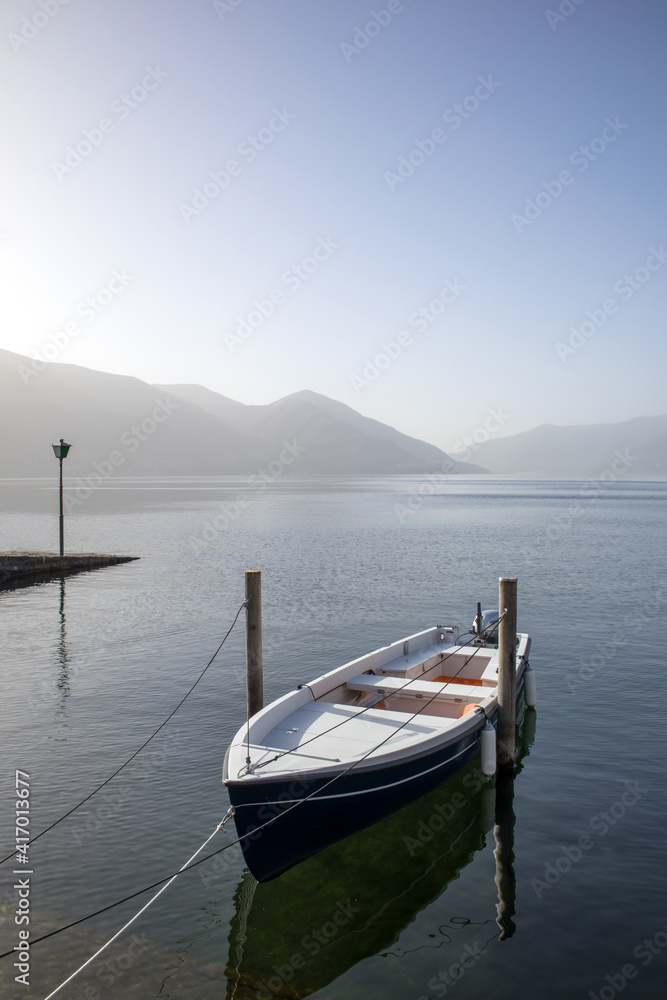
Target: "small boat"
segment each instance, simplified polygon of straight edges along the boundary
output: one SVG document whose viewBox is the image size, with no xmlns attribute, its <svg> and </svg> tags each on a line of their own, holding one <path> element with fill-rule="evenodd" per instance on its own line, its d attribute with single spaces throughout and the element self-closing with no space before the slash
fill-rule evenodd
<svg viewBox="0 0 667 1000">
<path fill-rule="evenodd" d="M 498 611 L 478 612 L 472 630 L 462 634 L 458 626 L 434 626 L 347 663 L 293 690 L 262 709 L 240 728 L 226 753 L 222 780 L 228 790 L 244 858 L 251 873 L 260 883 L 271 879 L 328 846 L 380 820 L 439 785 L 479 751 L 482 731 L 496 722 L 498 686 Z M 517 693 L 522 686 L 530 645 L 529 634 L 518 634 L 516 652 Z"/>
</svg>

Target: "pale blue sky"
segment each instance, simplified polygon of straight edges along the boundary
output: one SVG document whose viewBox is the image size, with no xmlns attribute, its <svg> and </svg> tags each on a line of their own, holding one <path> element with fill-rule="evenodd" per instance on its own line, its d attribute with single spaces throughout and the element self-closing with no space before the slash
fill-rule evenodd
<svg viewBox="0 0 667 1000">
<path fill-rule="evenodd" d="M 503 408 L 505 435 L 543 423 L 591 423 L 665 412 L 665 264 L 659 250 L 667 238 L 664 189 L 667 8 L 661 0 L 590 0 L 554 3 L 532 0 L 231 0 L 111 0 L 5 0 L 0 13 L 3 155 L 0 167 L 0 347 L 30 355 L 47 349 L 54 360 L 133 375 L 152 382 L 197 382 L 244 402 L 265 402 L 307 387 L 445 448 L 482 424 L 490 408 Z M 273 302 L 247 340 L 237 333 L 239 322 L 273 294 Z M 574 337 L 572 352 L 555 349 L 587 320 L 587 310 L 604 323 L 591 337 Z M 395 342 L 386 370 L 362 384 L 365 363 Z M 224 191 L 210 179 L 235 160 Z M 541 191 L 530 225 L 518 219 Z M 83 141 L 79 165 L 65 152 Z M 98 316 L 84 302 L 97 296 Z M 638 268 L 634 289 L 624 283 Z M 258 137 L 253 157 L 247 137 Z M 428 308 L 429 322 L 413 315 Z"/>
</svg>

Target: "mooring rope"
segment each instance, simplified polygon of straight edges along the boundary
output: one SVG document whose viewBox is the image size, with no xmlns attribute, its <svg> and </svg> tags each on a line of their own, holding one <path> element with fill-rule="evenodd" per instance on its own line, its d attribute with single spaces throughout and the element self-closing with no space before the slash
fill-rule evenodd
<svg viewBox="0 0 667 1000">
<path fill-rule="evenodd" d="M 428 707 L 437 696 L 437 692 L 399 726 L 378 744 L 374 746 L 361 757 L 353 761 L 349 766 L 305 797 L 296 801 L 276 816 L 271 818 L 259 826 L 253 828 L 252 832 L 242 835 L 223 847 L 190 864 L 189 862 L 181 869 L 154 882 L 115 902 L 39 937 L 31 941 L 31 945 L 37 944 L 114 908 L 166 882 L 170 882 L 179 875 L 205 862 L 264 830 L 304 803 L 323 792 L 335 782 L 344 777 L 355 767 L 364 761 L 410 723 Z M 0 959 L 13 955 L 15 951 L 9 951 L 0 955 Z"/>
<path fill-rule="evenodd" d="M 194 860 L 234 814 L 234 806 L 230 808 L 221 822 L 195 853 L 178 871 L 155 882 L 103 908 L 33 940 L 30 945 L 36 944 L 105 912 L 162 884 L 158 893 L 143 907 L 93 955 L 78 969 L 44 999 L 49 1000 L 93 961 L 135 921 L 172 883 L 182 873 L 199 865 L 264 830 L 304 803 L 323 792 L 335 782 L 344 777 L 353 769 L 378 750 L 426 709 L 439 695 L 439 691 L 434 694 L 396 729 L 380 742 L 338 774 L 334 776 L 322 786 L 303 798 L 298 800 L 278 815 L 214 852 L 196 861 Z M 242 604 L 227 635 L 229 635 L 245 604 Z M 0 959 L 14 954 L 13 950 L 0 955 Z M 503 612 L 494 624 L 502 620 L 507 612 Z M 476 649 L 466 663 L 475 655 Z"/>
<path fill-rule="evenodd" d="M 231 806 L 226 815 L 210 835 L 186 863 L 162 887 L 143 907 L 73 973 L 46 997 L 45 1000 L 50 1000 L 65 986 L 89 965 L 134 923 L 171 884 L 180 873 L 184 871 L 197 856 L 232 817 L 235 812 Z"/>
<path fill-rule="evenodd" d="M 187 692 L 170 714 L 131 756 L 106 779 L 85 797 L 49 826 L 33 837 L 25 846 L 28 847 L 45 834 L 53 829 L 89 800 L 123 770 L 155 737 L 173 717 L 194 690 L 216 658 L 236 624 L 245 605 L 245 601 L 239 608 L 231 625 L 215 652 L 208 662 L 203 670 Z M 0 860 L 0 865 L 15 857 L 16 851 L 13 852 Z"/>
</svg>

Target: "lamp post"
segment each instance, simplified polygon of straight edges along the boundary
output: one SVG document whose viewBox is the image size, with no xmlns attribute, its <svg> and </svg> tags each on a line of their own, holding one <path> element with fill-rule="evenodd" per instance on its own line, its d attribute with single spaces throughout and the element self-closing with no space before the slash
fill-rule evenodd
<svg viewBox="0 0 667 1000">
<path fill-rule="evenodd" d="M 63 501 L 63 459 L 67 457 L 71 445 L 66 443 L 61 437 L 60 443 L 56 445 L 52 445 L 54 453 L 59 462 L 60 479 L 59 480 L 60 507 L 59 528 L 59 544 L 60 556 L 63 557 L 64 553 L 64 524 Z"/>
</svg>

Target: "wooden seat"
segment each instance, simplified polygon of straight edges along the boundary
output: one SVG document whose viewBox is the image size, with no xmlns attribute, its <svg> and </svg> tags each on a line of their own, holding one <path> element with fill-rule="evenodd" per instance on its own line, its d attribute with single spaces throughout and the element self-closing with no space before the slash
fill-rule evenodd
<svg viewBox="0 0 667 1000">
<path fill-rule="evenodd" d="M 485 691 L 478 687 L 462 684 L 446 684 L 429 681 L 417 680 L 407 681 L 397 677 L 363 674 L 348 680 L 346 684 L 347 688 L 354 691 L 372 692 L 386 696 L 398 695 L 406 697 L 429 698 L 435 696 L 438 700 L 457 701 L 475 704 L 487 696 Z"/>
</svg>

